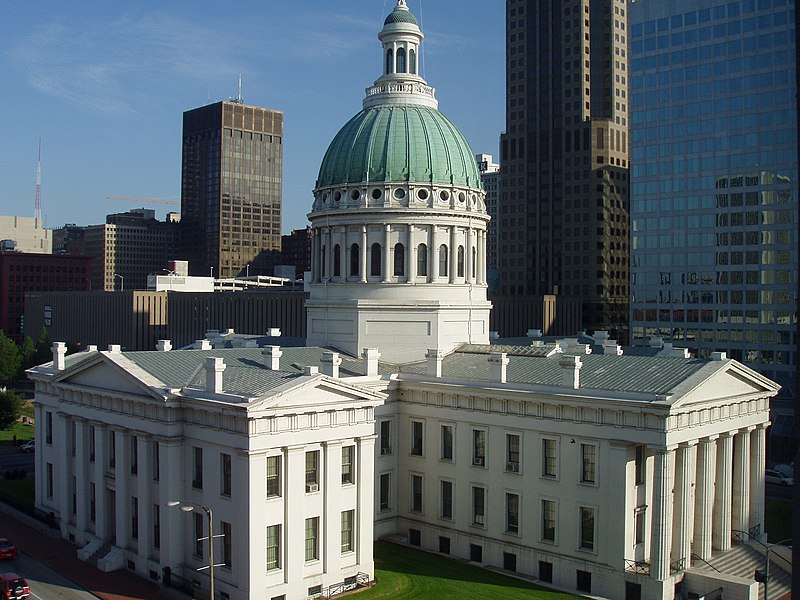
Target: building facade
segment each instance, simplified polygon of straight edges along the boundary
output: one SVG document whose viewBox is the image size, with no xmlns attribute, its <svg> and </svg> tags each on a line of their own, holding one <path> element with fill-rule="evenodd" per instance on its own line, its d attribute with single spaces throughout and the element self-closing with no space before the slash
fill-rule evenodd
<svg viewBox="0 0 800 600">
<path fill-rule="evenodd" d="M 283 143 L 283 112 L 232 102 L 222 101 L 185 112 L 183 119 L 182 188 L 181 205 L 183 258 L 189 260 L 192 275 L 209 275 L 226 278 L 244 274 L 247 265 L 262 263 L 259 255 L 280 252 Z M 258 272 L 252 267 L 251 274 L 272 275 L 271 271 Z"/>
<path fill-rule="evenodd" d="M 295 266 L 295 277 L 302 277 L 303 274 L 311 270 L 311 259 L 312 233 L 311 229 L 308 225 L 305 229 L 295 229 L 288 235 L 282 235 L 281 258 L 281 265 Z"/>
<path fill-rule="evenodd" d="M 10 241 L 14 243 L 14 249 L 19 252 L 30 253 L 39 253 L 50 254 L 53 246 L 52 230 L 45 229 L 40 218 L 19 216 L 0 216 L 0 241 Z"/>
<path fill-rule="evenodd" d="M 495 291 L 491 285 L 499 283 L 491 280 L 499 274 L 497 267 L 498 250 L 498 226 L 500 187 L 500 165 L 493 162 L 493 155 L 483 154 L 477 154 L 476 158 L 481 176 L 482 183 L 485 194 L 485 203 L 490 220 L 487 227 L 487 246 L 486 250 L 487 274 L 490 293 Z"/>
<path fill-rule="evenodd" d="M 719 349 L 779 382 L 787 395 L 793 396 L 796 363 L 797 211 L 798 200 L 795 24 L 791 2 L 652 1 L 641 0 L 630 5 L 632 109 L 632 331 L 635 337 L 659 337 L 693 349 L 702 357 Z"/>
</svg>

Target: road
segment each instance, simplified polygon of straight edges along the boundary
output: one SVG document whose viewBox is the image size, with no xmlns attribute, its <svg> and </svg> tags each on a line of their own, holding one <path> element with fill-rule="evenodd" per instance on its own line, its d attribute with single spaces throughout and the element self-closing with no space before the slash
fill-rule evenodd
<svg viewBox="0 0 800 600">
<path fill-rule="evenodd" d="M 786 499 L 792 499 L 793 487 L 783 486 L 775 484 L 767 483 L 765 485 L 765 494 L 767 498 Z"/>
<path fill-rule="evenodd" d="M 25 578 L 28 582 L 31 590 L 30 599 L 37 600 L 98 600 L 96 596 L 82 589 L 59 574 L 21 552 L 15 560 L 0 563 L 0 569 L 4 572 L 11 571 Z"/>
<path fill-rule="evenodd" d="M 23 469 L 28 473 L 34 472 L 34 453 L 24 453 L 15 448 L 13 451 L 7 452 L 0 454 L 0 475 L 10 470 L 18 470 Z"/>
</svg>

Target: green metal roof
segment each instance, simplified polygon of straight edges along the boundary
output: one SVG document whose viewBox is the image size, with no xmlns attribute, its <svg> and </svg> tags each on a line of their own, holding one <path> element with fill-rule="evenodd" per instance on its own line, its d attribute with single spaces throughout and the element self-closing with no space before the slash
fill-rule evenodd
<svg viewBox="0 0 800 600">
<path fill-rule="evenodd" d="M 415 105 L 394 105 L 368 108 L 355 115 L 337 134 L 327 150 L 320 168 L 317 187 L 368 182 L 401 182 L 458 185 L 481 189 L 481 180 L 474 154 L 460 130 L 440 112 L 433 108 Z"/>
<path fill-rule="evenodd" d="M 387 16 L 385 20 L 384 25 L 388 25 L 392 23 L 409 23 L 417 25 L 416 19 L 412 13 L 408 10 L 400 9 L 395 9 Z"/>
</svg>

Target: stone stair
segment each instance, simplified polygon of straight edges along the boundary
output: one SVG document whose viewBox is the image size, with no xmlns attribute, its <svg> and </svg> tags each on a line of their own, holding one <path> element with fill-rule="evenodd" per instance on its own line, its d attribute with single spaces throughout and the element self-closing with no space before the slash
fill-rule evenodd
<svg viewBox="0 0 800 600">
<path fill-rule="evenodd" d="M 101 545 L 97 550 L 86 559 L 86 562 L 91 565 L 97 567 L 99 560 L 107 555 L 111 550 L 111 544 L 106 543 Z"/>
<path fill-rule="evenodd" d="M 708 563 L 720 572 L 748 579 L 753 580 L 756 569 L 765 569 L 765 556 L 749 544 L 735 544 L 731 550 L 724 552 L 715 552 Z M 791 598 L 791 575 L 781 567 L 781 558 L 771 557 L 770 565 L 769 598 L 764 598 L 764 585 L 759 583 L 759 600 L 779 600 Z M 700 570 L 712 570 L 711 568 L 697 560 L 692 566 Z"/>
</svg>

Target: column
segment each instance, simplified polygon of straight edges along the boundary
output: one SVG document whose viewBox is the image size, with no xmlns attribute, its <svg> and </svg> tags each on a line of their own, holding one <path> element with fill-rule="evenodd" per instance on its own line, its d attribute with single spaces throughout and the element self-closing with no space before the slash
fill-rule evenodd
<svg viewBox="0 0 800 600">
<path fill-rule="evenodd" d="M 391 226 L 386 223 L 384 234 L 384 245 L 383 268 L 383 283 L 388 283 L 391 281 L 391 277 L 393 273 L 392 267 L 393 261 L 393 249 L 391 243 Z"/>
<path fill-rule="evenodd" d="M 766 433 L 769 423 L 758 425 L 750 435 L 750 467 L 749 480 L 750 492 L 749 525 L 748 529 L 759 526 L 759 540 L 766 542 L 766 535 L 764 531 L 764 513 L 765 491 L 764 484 Z"/>
<path fill-rule="evenodd" d="M 356 484 L 358 488 L 358 497 L 355 520 L 356 550 L 358 554 L 358 563 L 363 570 L 367 565 L 373 566 L 374 489 L 375 474 L 374 469 L 374 458 L 375 454 L 374 447 L 377 435 L 373 434 L 357 439 L 356 458 L 358 464 Z M 369 572 L 370 579 L 374 579 L 374 572 Z"/>
<path fill-rule="evenodd" d="M 318 228 L 312 228 L 311 255 L 311 283 L 317 283 L 319 278 L 319 262 L 318 245 L 319 241 L 318 236 Z"/>
<path fill-rule="evenodd" d="M 736 433 L 733 440 L 734 448 L 732 510 L 732 530 L 748 532 L 750 519 L 749 513 L 750 505 L 750 433 L 755 427 L 747 427 Z"/>
<path fill-rule="evenodd" d="M 474 239 L 474 231 L 472 227 L 466 229 L 465 268 L 465 281 L 469 283 L 475 283 L 475 279 L 473 276 L 473 245 L 475 244 Z M 477 249 L 476 251 L 476 259 L 477 257 Z"/>
<path fill-rule="evenodd" d="M 140 435 L 138 439 L 138 456 L 137 493 L 139 510 L 138 555 L 141 561 L 147 560 L 151 554 L 151 549 L 153 545 L 153 501 L 151 491 L 153 455 L 153 442 L 150 436 L 144 436 Z"/>
<path fill-rule="evenodd" d="M 76 463 L 75 467 L 76 487 L 76 503 L 77 507 L 76 520 L 76 542 L 82 544 L 88 541 L 89 493 L 88 473 L 89 459 L 89 451 L 87 447 L 87 432 L 88 428 L 85 420 L 81 418 L 75 418 L 76 448 Z"/>
<path fill-rule="evenodd" d="M 669 578 L 672 535 L 672 494 L 674 474 L 674 453 L 673 448 L 654 448 L 654 457 L 655 461 L 653 485 L 653 505 L 651 540 L 651 576 L 659 581 Z"/>
<path fill-rule="evenodd" d="M 450 226 L 450 253 L 449 257 L 450 261 L 449 270 L 449 283 L 455 283 L 457 272 L 457 261 L 458 255 L 457 248 L 457 228 L 454 226 Z"/>
<path fill-rule="evenodd" d="M 305 518 L 303 497 L 305 493 L 305 446 L 299 445 L 285 448 L 284 453 L 283 479 L 285 483 L 284 492 L 284 508 L 285 512 L 282 530 L 283 539 L 282 544 L 284 564 L 284 582 L 301 581 L 303 577 L 305 550 Z"/>
<path fill-rule="evenodd" d="M 322 451 L 324 464 L 323 470 L 324 476 L 323 486 L 324 508 L 323 515 L 321 515 L 320 532 L 324 545 L 322 552 L 323 567 L 325 572 L 333 574 L 338 573 L 341 568 L 341 505 L 339 501 L 342 486 L 341 477 L 341 460 L 342 444 L 341 440 L 324 442 Z"/>
<path fill-rule="evenodd" d="M 54 468 L 54 499 L 57 504 L 59 512 L 61 536 L 66 538 L 68 534 L 68 525 L 72 518 L 71 505 L 72 493 L 71 464 L 76 459 L 72 455 L 70 442 L 71 422 L 68 414 L 59 412 L 54 415 L 54 425 L 53 440 L 55 453 Z"/>
<path fill-rule="evenodd" d="M 479 266 L 480 264 L 478 275 L 480 284 L 486 284 L 486 271 L 487 255 L 486 257 L 487 247 L 486 241 L 487 233 L 485 230 L 480 230 L 480 244 L 478 253 L 479 261 Z"/>
<path fill-rule="evenodd" d="M 415 282 L 417 274 L 417 246 L 415 236 L 415 230 L 414 225 L 409 224 L 408 229 L 408 242 L 407 259 L 408 263 L 407 268 L 407 282 Z"/>
<path fill-rule="evenodd" d="M 99 423 L 93 423 L 95 431 L 95 454 L 94 471 L 95 493 L 95 536 L 101 540 L 107 540 L 110 534 L 109 527 L 109 516 L 108 495 L 105 482 L 105 474 L 109 464 L 109 453 L 108 446 L 110 437 L 108 428 Z"/>
<path fill-rule="evenodd" d="M 367 283 L 367 259 L 368 255 L 367 248 L 367 227 L 362 225 L 361 238 L 361 253 L 360 276 L 360 283 Z"/>
<path fill-rule="evenodd" d="M 716 435 L 700 440 L 697 450 L 696 484 L 694 541 L 694 552 L 704 560 L 710 559 L 712 554 L 712 534 L 714 491 L 714 483 L 716 467 Z"/>
<path fill-rule="evenodd" d="M 694 527 L 694 491 L 696 460 L 696 439 L 679 445 L 676 455 L 676 463 L 674 497 L 674 511 L 672 547 L 672 562 L 683 561 L 684 568 L 690 568 L 691 545 Z"/>
<path fill-rule="evenodd" d="M 439 276 L 439 252 L 437 240 L 437 231 L 438 227 L 435 225 L 431 225 L 430 231 L 429 258 L 429 282 L 436 281 Z"/>
<path fill-rule="evenodd" d="M 166 502 L 185 500 L 182 484 L 185 468 L 182 445 L 180 441 L 167 438 L 158 438 L 160 451 L 159 468 L 158 499 L 161 509 L 161 537 L 160 562 L 162 566 L 169 566 L 173 571 L 180 567 L 185 561 L 185 557 L 190 556 L 194 547 L 193 532 L 193 523 L 179 508 L 167 507 Z M 186 530 L 187 524 L 190 529 Z"/>
<path fill-rule="evenodd" d="M 332 241 L 333 243 L 331 228 L 326 226 L 323 239 L 324 253 L 324 265 L 323 269 L 324 273 L 324 279 L 330 280 L 332 276 Z"/>
<path fill-rule="evenodd" d="M 129 449 L 127 445 L 127 436 L 125 431 L 113 429 L 116 446 L 115 461 L 115 513 L 116 517 L 115 528 L 115 545 L 121 548 L 126 548 L 128 541 L 128 529 L 131 503 L 129 489 L 130 470 Z"/>
<path fill-rule="evenodd" d="M 339 253 L 340 275 L 341 278 L 346 279 L 348 272 L 347 270 L 349 266 L 347 260 L 347 226 L 340 228 L 339 235 Z"/>
<path fill-rule="evenodd" d="M 713 548 L 722 551 L 728 551 L 731 546 L 731 527 L 732 463 L 732 437 L 730 432 L 721 434 L 717 442 L 717 452 L 714 509 L 712 540 Z"/>
</svg>

